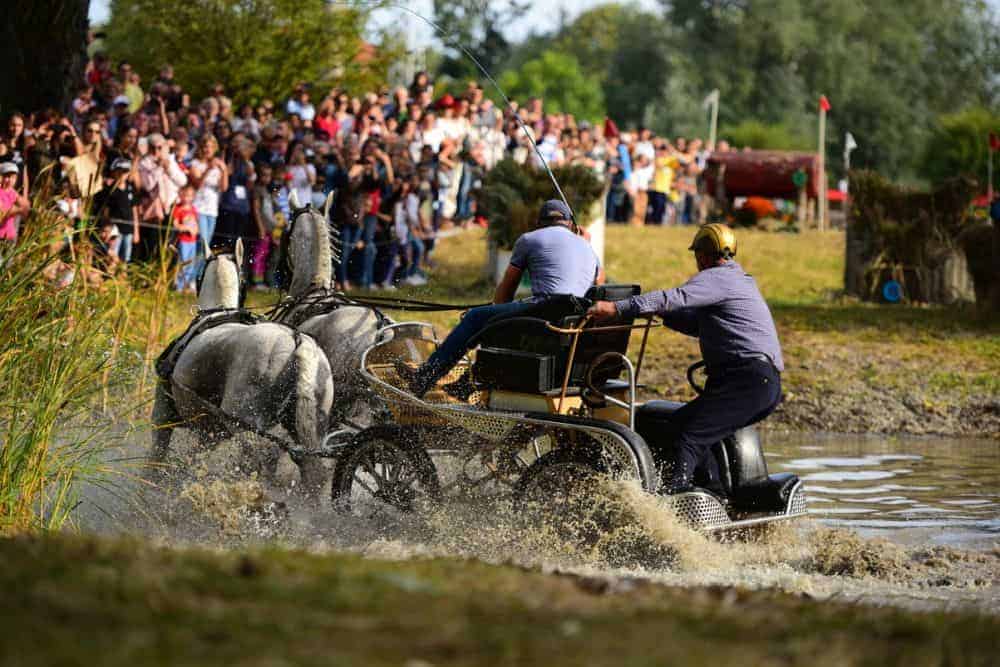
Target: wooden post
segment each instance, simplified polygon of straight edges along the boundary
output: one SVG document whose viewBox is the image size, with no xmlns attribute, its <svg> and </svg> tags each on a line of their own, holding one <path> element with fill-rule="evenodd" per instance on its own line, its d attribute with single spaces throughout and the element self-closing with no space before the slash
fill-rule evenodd
<svg viewBox="0 0 1000 667">
<path fill-rule="evenodd" d="M 798 198 L 796 214 L 797 214 L 797 220 L 800 230 L 804 229 L 807 221 L 808 197 L 806 186 L 798 187 Z"/>
<path fill-rule="evenodd" d="M 827 212 L 827 179 L 825 171 L 825 150 L 826 116 L 827 112 L 825 107 L 821 102 L 819 110 L 819 134 L 818 147 L 819 157 L 817 198 L 817 226 L 820 231 L 826 230 Z"/>
<path fill-rule="evenodd" d="M 994 152 L 992 144 L 988 145 L 988 177 L 987 190 L 988 206 L 992 204 L 994 194 L 993 183 L 993 154 Z"/>
</svg>

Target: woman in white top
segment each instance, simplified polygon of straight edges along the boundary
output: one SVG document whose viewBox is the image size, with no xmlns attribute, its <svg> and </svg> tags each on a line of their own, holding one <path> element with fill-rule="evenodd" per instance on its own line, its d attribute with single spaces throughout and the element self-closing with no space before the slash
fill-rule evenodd
<svg viewBox="0 0 1000 667">
<path fill-rule="evenodd" d="M 189 173 L 191 184 L 197 189 L 193 203 L 198 213 L 199 234 L 203 242 L 198 244 L 199 254 L 206 243 L 211 243 L 218 217 L 220 196 L 228 187 L 228 170 L 226 164 L 218 155 L 219 147 L 214 135 L 206 134 L 199 141 L 195 157 L 191 163 Z M 205 258 L 200 258 L 199 263 Z"/>
<path fill-rule="evenodd" d="M 302 144 L 296 144 L 292 149 L 286 172 L 290 177 L 287 184 L 290 190 L 297 193 L 298 201 L 304 203 L 312 201 L 313 186 L 316 181 L 316 171 L 314 165 L 307 163 L 305 149 Z"/>
</svg>

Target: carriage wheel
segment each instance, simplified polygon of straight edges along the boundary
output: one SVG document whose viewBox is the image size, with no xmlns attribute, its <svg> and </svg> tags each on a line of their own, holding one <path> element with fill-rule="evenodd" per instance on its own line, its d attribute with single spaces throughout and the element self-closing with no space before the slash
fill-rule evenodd
<svg viewBox="0 0 1000 667">
<path fill-rule="evenodd" d="M 441 494 L 439 479 L 433 461 L 419 442 L 402 428 L 394 425 L 379 425 L 360 431 L 336 461 L 332 482 L 332 500 L 336 508 L 360 516 L 369 516 L 381 513 L 398 514 L 410 514 L 438 500 Z"/>
<path fill-rule="evenodd" d="M 523 512 L 548 524 L 569 541 L 581 544 L 593 544 L 605 527 L 599 515 L 595 515 L 593 502 L 603 475 L 607 474 L 606 468 L 594 451 L 569 448 L 562 448 L 548 452 L 531 464 L 521 477 L 515 491 L 515 501 Z"/>
</svg>

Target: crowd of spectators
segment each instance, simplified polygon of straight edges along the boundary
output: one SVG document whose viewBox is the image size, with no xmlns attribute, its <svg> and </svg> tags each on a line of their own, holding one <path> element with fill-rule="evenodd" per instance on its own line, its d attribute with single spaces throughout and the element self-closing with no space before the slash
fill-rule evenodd
<svg viewBox="0 0 1000 667">
<path fill-rule="evenodd" d="M 410 85 L 358 95 L 337 88 L 320 91 L 306 82 L 297 86 L 287 100 L 234 104 L 223 83 L 215 85 L 207 97 L 194 101 L 166 65 L 147 86 L 126 61 L 115 65 L 99 53 L 91 61 L 70 109 L 10 114 L 0 138 L 0 258 L 14 241 L 31 205 L 50 206 L 69 221 L 94 220 L 98 251 L 107 270 L 123 270 L 127 264 L 153 257 L 165 247 L 177 249 L 177 290 L 193 291 L 206 246 L 224 247 L 243 237 L 250 281 L 261 289 L 271 283 L 292 191 L 300 202 L 321 206 L 329 193 L 335 192 L 331 218 L 341 231 L 343 250 L 337 273 L 338 286 L 392 289 L 397 283 L 423 284 L 439 231 L 486 224 L 477 214 L 476 193 L 486 172 L 503 158 L 538 167 L 540 160 L 514 117 L 515 111 L 537 139 L 539 151 L 550 165 L 584 164 L 608 182 L 607 220 L 637 224 L 690 224 L 698 221 L 698 181 L 707 154 L 701 140 L 656 138 L 648 129 L 621 133 L 610 119 L 595 126 L 566 114 L 547 113 L 540 98 L 509 109 L 498 108 L 477 83 L 469 82 L 460 95 L 438 94 L 427 73 L 417 73 Z"/>
</svg>

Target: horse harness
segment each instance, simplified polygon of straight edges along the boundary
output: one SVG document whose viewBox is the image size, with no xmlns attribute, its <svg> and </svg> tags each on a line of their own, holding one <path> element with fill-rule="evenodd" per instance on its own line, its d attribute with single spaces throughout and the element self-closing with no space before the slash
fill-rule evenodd
<svg viewBox="0 0 1000 667">
<path fill-rule="evenodd" d="M 260 317 L 249 311 L 242 309 L 219 309 L 200 310 L 185 332 L 170 342 L 166 349 L 160 354 L 155 363 L 156 374 L 165 381 L 171 377 L 179 359 L 190 343 L 200 334 L 222 325 L 229 324 L 239 324 L 252 325 L 262 321 Z"/>
</svg>

